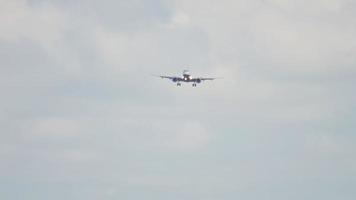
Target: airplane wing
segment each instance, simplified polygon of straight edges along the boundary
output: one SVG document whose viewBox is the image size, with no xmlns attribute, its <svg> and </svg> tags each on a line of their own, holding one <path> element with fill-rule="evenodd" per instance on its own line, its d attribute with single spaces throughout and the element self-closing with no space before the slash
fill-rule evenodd
<svg viewBox="0 0 356 200">
<path fill-rule="evenodd" d="M 217 78 L 201 78 L 199 79 L 203 81 L 208 80 L 215 80 Z"/>
<path fill-rule="evenodd" d="M 179 81 L 181 81 L 184 80 L 180 77 L 172 76 L 167 76 L 157 75 L 153 75 L 161 78 L 163 78 L 173 80 L 174 82 Z"/>
<path fill-rule="evenodd" d="M 208 78 L 198 77 L 200 78 L 195 78 L 192 80 L 199 81 L 212 80 L 218 79 L 221 77 Z"/>
<path fill-rule="evenodd" d="M 168 76 L 163 76 L 159 75 L 158 77 L 162 78 L 171 79 L 177 78 L 178 77 Z"/>
</svg>

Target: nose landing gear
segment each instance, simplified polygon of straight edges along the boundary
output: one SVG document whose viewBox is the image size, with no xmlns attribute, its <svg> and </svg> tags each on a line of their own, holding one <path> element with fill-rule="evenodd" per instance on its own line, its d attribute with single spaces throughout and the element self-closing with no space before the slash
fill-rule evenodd
<svg viewBox="0 0 356 200">
<path fill-rule="evenodd" d="M 177 86 L 181 86 L 181 82 L 180 84 L 178 81 Z"/>
</svg>

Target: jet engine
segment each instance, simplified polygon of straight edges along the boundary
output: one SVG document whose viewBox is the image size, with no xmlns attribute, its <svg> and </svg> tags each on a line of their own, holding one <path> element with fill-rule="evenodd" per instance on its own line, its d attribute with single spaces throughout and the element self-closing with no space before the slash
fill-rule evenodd
<svg viewBox="0 0 356 200">
<path fill-rule="evenodd" d="M 172 80 L 173 82 L 177 82 L 179 80 L 177 78 L 173 78 Z"/>
<path fill-rule="evenodd" d="M 201 79 L 196 79 L 197 84 L 198 83 L 201 83 Z"/>
</svg>

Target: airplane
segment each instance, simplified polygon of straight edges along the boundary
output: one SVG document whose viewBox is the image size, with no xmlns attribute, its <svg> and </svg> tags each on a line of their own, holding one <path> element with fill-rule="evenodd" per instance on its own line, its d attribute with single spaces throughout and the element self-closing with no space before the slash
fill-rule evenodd
<svg viewBox="0 0 356 200">
<path fill-rule="evenodd" d="M 192 86 L 195 87 L 197 86 L 197 83 L 201 83 L 202 81 L 209 80 L 213 80 L 218 78 L 209 78 L 197 77 L 193 77 L 191 76 L 189 71 L 188 70 L 184 70 L 182 75 L 181 77 L 177 76 L 157 76 L 159 77 L 169 79 L 178 84 L 177 85 L 177 86 L 181 86 L 181 82 L 184 82 L 189 83 L 189 82 L 193 83 Z"/>
</svg>

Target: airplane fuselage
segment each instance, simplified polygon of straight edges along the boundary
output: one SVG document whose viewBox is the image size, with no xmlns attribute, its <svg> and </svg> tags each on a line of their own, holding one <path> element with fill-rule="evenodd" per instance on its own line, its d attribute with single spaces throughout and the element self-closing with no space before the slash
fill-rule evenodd
<svg viewBox="0 0 356 200">
<path fill-rule="evenodd" d="M 191 82 L 192 78 L 190 74 L 185 74 L 187 73 L 183 74 L 183 79 L 181 79 L 185 82 Z"/>
</svg>

